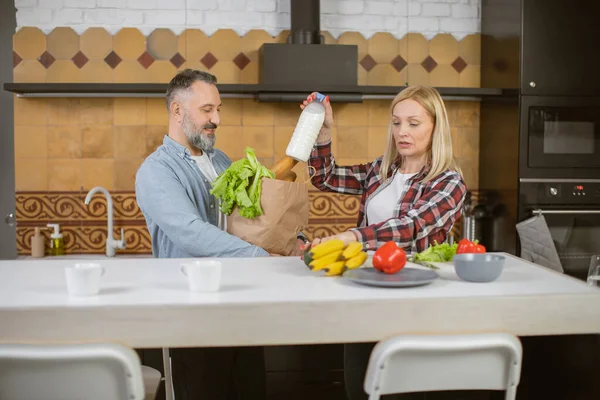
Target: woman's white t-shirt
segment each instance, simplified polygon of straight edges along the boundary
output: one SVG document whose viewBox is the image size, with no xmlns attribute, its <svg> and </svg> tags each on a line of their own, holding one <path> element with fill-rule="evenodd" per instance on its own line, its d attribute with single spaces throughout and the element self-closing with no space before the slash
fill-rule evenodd
<svg viewBox="0 0 600 400">
<path fill-rule="evenodd" d="M 369 225 L 380 223 L 393 217 L 394 215 L 394 210 L 398 204 L 406 189 L 406 181 L 415 175 L 417 173 L 406 174 L 396 173 L 391 183 L 386 187 L 380 191 L 368 201 L 366 213 L 367 215 L 367 221 Z"/>
</svg>

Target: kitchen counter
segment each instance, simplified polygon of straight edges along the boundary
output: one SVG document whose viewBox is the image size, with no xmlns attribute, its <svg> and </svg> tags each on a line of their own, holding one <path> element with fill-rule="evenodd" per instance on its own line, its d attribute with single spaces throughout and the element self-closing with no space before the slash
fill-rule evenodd
<svg viewBox="0 0 600 400">
<path fill-rule="evenodd" d="M 152 254 L 148 254 L 134 253 L 130 254 L 122 253 L 118 253 L 113 257 L 109 257 L 103 254 L 67 254 L 59 256 L 47 256 L 40 258 L 35 258 L 29 255 L 18 255 L 17 260 L 43 261 L 66 260 L 71 260 L 75 262 L 78 260 L 81 260 L 86 262 L 110 260 L 112 259 L 116 259 L 143 258 L 152 258 Z"/>
<path fill-rule="evenodd" d="M 508 255 L 503 275 L 493 283 L 470 283 L 459 280 L 451 265 L 442 267 L 439 279 L 426 286 L 400 289 L 376 288 L 358 285 L 340 277 L 321 277 L 310 271 L 298 257 L 283 257 L 240 259 L 223 259 L 223 286 L 219 293 L 194 294 L 187 291 L 187 282 L 179 270 L 182 260 L 129 258 L 98 259 L 106 268 L 100 295 L 91 298 L 73 299 L 66 294 L 64 267 L 75 260 L 29 260 L 0 262 L 0 341 L 40 341 L 120 340 L 138 348 L 329 343 L 375 341 L 394 334 L 419 334 L 503 331 L 522 336 L 594 333 L 600 332 L 600 318 L 595 304 L 600 304 L 600 291 L 582 282 Z"/>
</svg>

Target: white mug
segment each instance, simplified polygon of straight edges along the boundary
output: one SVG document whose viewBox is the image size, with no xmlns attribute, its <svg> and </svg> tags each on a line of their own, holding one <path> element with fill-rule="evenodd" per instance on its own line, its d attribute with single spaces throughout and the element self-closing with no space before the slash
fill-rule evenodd
<svg viewBox="0 0 600 400">
<path fill-rule="evenodd" d="M 91 296 L 99 294 L 100 284 L 100 278 L 105 274 L 105 268 L 97 263 L 77 263 L 76 265 L 65 267 L 65 273 L 68 293 L 72 296 Z"/>
<path fill-rule="evenodd" d="M 213 292 L 218 291 L 220 287 L 222 271 L 221 270 L 222 265 L 220 261 L 210 260 L 201 260 L 181 265 L 180 270 L 187 279 L 189 284 L 189 290 L 193 292 Z"/>
</svg>

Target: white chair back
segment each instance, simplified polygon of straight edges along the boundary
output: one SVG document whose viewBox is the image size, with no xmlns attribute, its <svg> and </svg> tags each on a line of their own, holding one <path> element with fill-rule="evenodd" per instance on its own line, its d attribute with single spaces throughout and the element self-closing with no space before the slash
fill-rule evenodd
<svg viewBox="0 0 600 400">
<path fill-rule="evenodd" d="M 522 347 L 518 338 L 510 334 L 498 333 L 488 334 L 433 336 L 399 336 L 382 341 L 376 345 L 371 354 L 363 387 L 371 400 L 376 400 L 382 395 L 397 393 L 420 392 L 446 390 L 506 390 L 506 400 L 515 400 L 516 390 L 520 377 L 522 354 Z"/>
<path fill-rule="evenodd" d="M 55 345 L 0 344 L 0 400 L 77 400 L 81 399 L 92 400 L 144 400 L 144 391 L 140 361 L 136 352 L 128 347 L 115 344 L 77 344 Z"/>
</svg>

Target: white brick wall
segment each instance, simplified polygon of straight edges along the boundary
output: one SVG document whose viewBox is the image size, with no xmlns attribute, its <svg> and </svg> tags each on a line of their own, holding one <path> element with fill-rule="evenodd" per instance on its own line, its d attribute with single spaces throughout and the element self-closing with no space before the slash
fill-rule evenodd
<svg viewBox="0 0 600 400">
<path fill-rule="evenodd" d="M 89 27 L 104 27 L 114 34 L 123 27 L 136 27 L 146 34 L 157 28 L 169 28 L 178 34 L 188 27 L 201 29 L 210 34 L 221 28 L 230 28 L 242 35 L 251 29 L 265 29 L 273 35 L 290 28 L 290 0 L 14 0 L 17 10 L 17 29 L 24 26 L 36 26 L 47 33 L 59 26 L 70 26 L 81 34 Z M 368 38 L 377 32 L 388 32 L 399 38 L 410 32 L 419 32 L 430 38 L 439 33 L 449 33 L 460 39 L 468 34 L 480 32 L 481 0 L 321 0 L 321 29 L 329 31 L 335 38 L 346 31 L 358 31 Z"/>
</svg>

